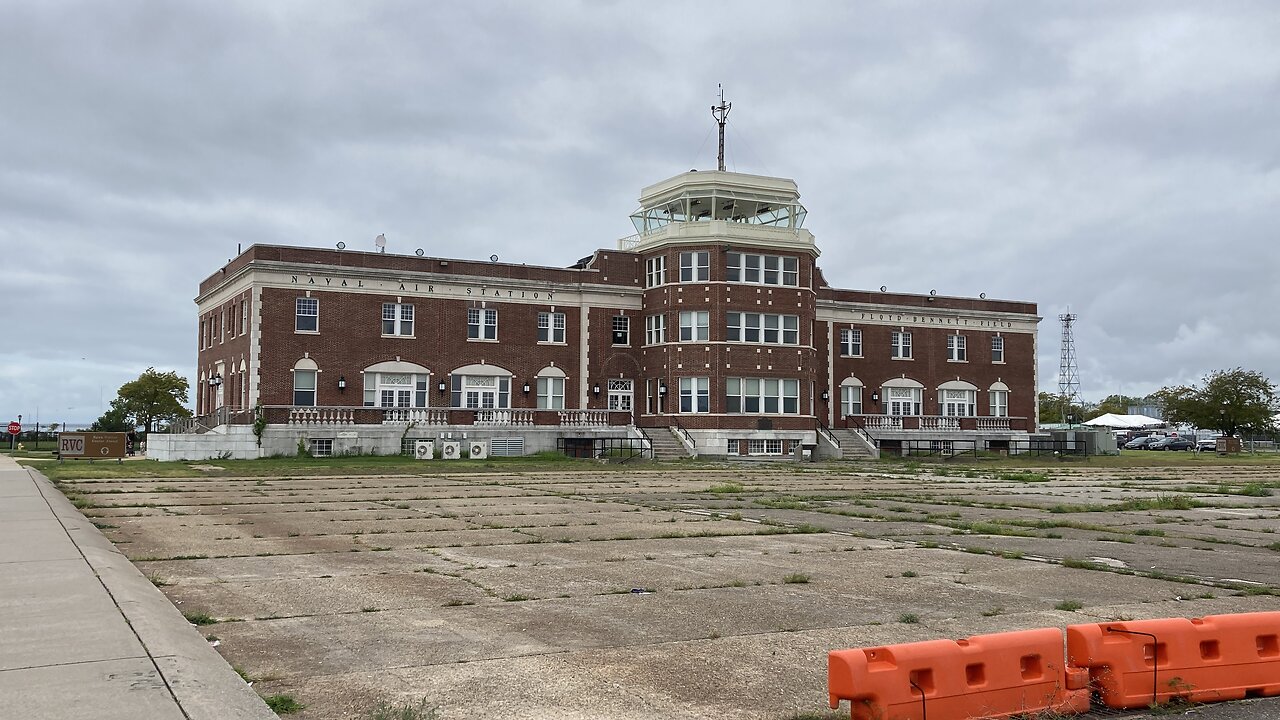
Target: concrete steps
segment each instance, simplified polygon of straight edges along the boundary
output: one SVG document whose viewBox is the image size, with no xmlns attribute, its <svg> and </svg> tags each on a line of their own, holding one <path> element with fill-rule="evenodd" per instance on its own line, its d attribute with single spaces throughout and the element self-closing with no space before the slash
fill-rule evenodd
<svg viewBox="0 0 1280 720">
<path fill-rule="evenodd" d="M 874 455 L 868 447 L 865 439 L 852 430 L 841 428 L 831 428 L 830 432 L 839 441 L 844 460 L 860 460 L 873 459 Z"/>
<path fill-rule="evenodd" d="M 670 460 L 690 457 L 686 447 L 675 435 L 671 428 L 646 428 L 645 431 L 652 440 L 654 459 L 659 460 Z"/>
</svg>

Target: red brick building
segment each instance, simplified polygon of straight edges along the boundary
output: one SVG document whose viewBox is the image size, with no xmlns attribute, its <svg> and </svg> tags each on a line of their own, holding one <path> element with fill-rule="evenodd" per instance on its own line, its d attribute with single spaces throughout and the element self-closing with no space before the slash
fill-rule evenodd
<svg viewBox="0 0 1280 720">
<path fill-rule="evenodd" d="M 800 442 L 833 456 L 914 439 L 968 439 L 996 447 L 1035 430 L 1037 308 L 1031 303 L 831 288 L 816 262 L 819 255 L 794 181 L 727 172 L 690 171 L 644 189 L 633 219 L 638 233 L 567 268 L 312 248 L 254 245 L 202 282 L 199 291 L 197 412 L 205 428 L 248 423 L 259 405 L 268 424 L 263 452 L 288 451 L 301 439 L 317 451 L 398 451 L 407 438 L 488 437 L 499 452 L 533 452 L 569 438 L 675 436 L 688 452 L 706 455 L 783 454 Z"/>
</svg>

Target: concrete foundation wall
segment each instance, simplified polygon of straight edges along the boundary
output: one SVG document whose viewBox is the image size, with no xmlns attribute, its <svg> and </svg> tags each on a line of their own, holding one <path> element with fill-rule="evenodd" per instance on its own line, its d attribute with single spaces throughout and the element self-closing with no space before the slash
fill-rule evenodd
<svg viewBox="0 0 1280 720">
<path fill-rule="evenodd" d="M 252 459 L 261 457 L 255 436 L 250 426 L 223 426 L 212 432 L 205 433 L 173 434 L 152 433 L 148 438 L 146 454 L 148 458 L 163 461 L 190 461 L 228 459 Z"/>
<path fill-rule="evenodd" d="M 730 455 L 728 448 L 730 441 L 749 440 L 796 439 L 802 444 L 816 444 L 816 431 L 806 430 L 783 431 L 777 430 L 710 429 L 696 430 L 690 429 L 689 433 L 694 439 L 698 457 L 726 457 Z M 735 447 L 732 457 L 740 457 Z"/>
<path fill-rule="evenodd" d="M 436 440 L 438 452 L 441 440 L 491 440 L 497 438 L 524 438 L 524 455 L 556 450 L 559 438 L 643 437 L 634 427 L 622 426 L 606 429 L 581 429 L 558 427 L 414 427 L 407 430 L 403 425 L 283 426 L 268 426 L 264 431 L 260 448 L 251 427 L 230 425 L 200 434 L 151 435 L 148 448 L 148 458 L 164 461 L 189 461 L 219 459 L 246 459 L 298 455 L 300 442 L 305 452 L 311 452 L 311 440 L 332 439 L 332 455 L 397 455 L 401 453 L 403 440 Z"/>
</svg>

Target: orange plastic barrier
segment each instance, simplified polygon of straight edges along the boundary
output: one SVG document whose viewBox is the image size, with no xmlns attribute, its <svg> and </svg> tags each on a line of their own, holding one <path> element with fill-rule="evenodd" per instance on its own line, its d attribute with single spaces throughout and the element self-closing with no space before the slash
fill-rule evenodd
<svg viewBox="0 0 1280 720">
<path fill-rule="evenodd" d="M 1068 665 L 1088 669 L 1091 681 L 1105 704 L 1112 708 L 1135 708 L 1179 698 L 1201 703 L 1280 694 L 1280 612 L 1259 612 L 1188 619 L 1180 618 L 1067 626 Z"/>
<path fill-rule="evenodd" d="M 1084 712 L 1090 708 L 1086 672 L 1068 673 L 1063 661 L 1063 632 L 1055 627 L 977 636 L 962 640 L 937 640 L 880 647 L 834 651 L 828 657 L 828 683 L 830 707 L 838 709 L 841 699 L 850 700 L 852 720 L 913 720 L 1007 716 L 1045 711 Z"/>
</svg>

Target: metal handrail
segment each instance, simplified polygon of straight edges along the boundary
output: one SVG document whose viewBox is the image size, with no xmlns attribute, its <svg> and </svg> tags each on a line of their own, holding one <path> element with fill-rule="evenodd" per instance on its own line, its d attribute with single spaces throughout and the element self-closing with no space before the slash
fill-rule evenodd
<svg viewBox="0 0 1280 720">
<path fill-rule="evenodd" d="M 671 415 L 670 418 L 674 424 L 673 427 L 688 444 L 690 448 L 696 449 L 696 443 L 693 437 L 680 421 L 678 415 Z"/>
<path fill-rule="evenodd" d="M 637 430 L 644 440 L 649 459 L 655 459 L 652 439 L 644 428 L 633 425 L 633 427 Z"/>
<path fill-rule="evenodd" d="M 867 440 L 874 447 L 879 448 L 880 444 L 879 440 L 873 436 L 863 424 L 862 419 L 858 416 L 854 415 L 846 416 L 851 422 L 852 429 Z"/>
<path fill-rule="evenodd" d="M 816 421 L 817 425 L 816 425 L 818 433 L 834 445 L 837 449 L 841 448 L 840 442 L 823 422 L 819 417 Z"/>
</svg>

